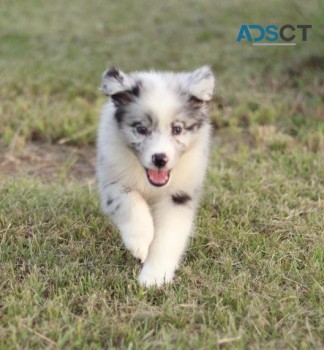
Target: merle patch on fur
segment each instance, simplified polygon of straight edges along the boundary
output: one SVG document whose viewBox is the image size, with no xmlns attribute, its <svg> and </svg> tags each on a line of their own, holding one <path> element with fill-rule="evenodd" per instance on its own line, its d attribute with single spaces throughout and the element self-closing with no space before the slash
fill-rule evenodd
<svg viewBox="0 0 324 350">
<path fill-rule="evenodd" d="M 124 106 L 134 101 L 135 101 L 135 99 L 139 97 L 140 93 L 141 83 L 142 82 L 138 81 L 136 83 L 131 89 L 123 91 L 118 92 L 112 95 L 111 96 L 113 102 L 116 107 Z M 122 75 L 120 78 L 115 78 L 118 80 L 123 79 Z"/>
<path fill-rule="evenodd" d="M 181 115 L 187 116 L 186 117 L 186 121 L 191 121 L 195 123 L 195 124 L 199 124 L 199 129 L 202 125 L 208 121 L 208 118 L 205 112 L 205 102 L 198 99 L 192 96 L 188 96 L 186 93 L 184 97 L 185 98 L 183 107 L 177 112 Z M 184 94 L 183 92 L 181 95 Z"/>
<path fill-rule="evenodd" d="M 112 77 L 116 79 L 117 80 L 122 83 L 123 82 L 123 78 L 120 74 L 119 70 L 117 68 L 113 67 L 111 69 L 107 70 L 106 75 L 105 73 L 105 77 Z"/>
<path fill-rule="evenodd" d="M 142 84 L 140 81 L 137 81 L 136 83 L 129 92 L 134 96 L 137 97 L 139 97 L 140 93 L 140 91 Z"/>
<path fill-rule="evenodd" d="M 128 91 L 123 91 L 112 95 L 111 97 L 113 102 L 116 107 L 124 106 L 131 102 L 133 99 L 132 94 Z"/>
<path fill-rule="evenodd" d="M 185 204 L 191 200 L 192 200 L 191 196 L 188 194 L 184 192 L 179 192 L 173 195 L 172 194 L 172 199 L 173 203 L 178 204 L 176 205 L 181 205 Z"/>
<path fill-rule="evenodd" d="M 124 108 L 120 107 L 115 111 L 115 115 L 114 116 L 118 124 L 121 124 L 124 118 L 125 110 Z"/>
</svg>

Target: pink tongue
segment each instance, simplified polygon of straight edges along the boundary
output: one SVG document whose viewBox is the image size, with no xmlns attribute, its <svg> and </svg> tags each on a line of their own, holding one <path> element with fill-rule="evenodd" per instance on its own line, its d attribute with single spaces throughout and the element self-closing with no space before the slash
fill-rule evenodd
<svg viewBox="0 0 324 350">
<path fill-rule="evenodd" d="M 153 183 L 159 184 L 163 184 L 167 182 L 168 178 L 168 171 L 166 170 L 161 170 L 149 169 L 148 171 L 148 175 L 150 179 Z"/>
</svg>

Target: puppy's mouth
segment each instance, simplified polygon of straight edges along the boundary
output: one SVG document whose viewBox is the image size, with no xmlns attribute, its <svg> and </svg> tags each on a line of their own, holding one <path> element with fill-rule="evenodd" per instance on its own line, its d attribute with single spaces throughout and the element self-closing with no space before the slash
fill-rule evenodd
<svg viewBox="0 0 324 350">
<path fill-rule="evenodd" d="M 161 169 L 145 169 L 146 171 L 147 177 L 150 183 L 154 186 L 160 187 L 165 186 L 168 182 L 170 178 L 170 176 L 171 170 Z"/>
</svg>

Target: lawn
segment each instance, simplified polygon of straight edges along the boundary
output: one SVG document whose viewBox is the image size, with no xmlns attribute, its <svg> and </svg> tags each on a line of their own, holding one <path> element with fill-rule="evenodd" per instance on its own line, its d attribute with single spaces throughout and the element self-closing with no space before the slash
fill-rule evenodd
<svg viewBox="0 0 324 350">
<path fill-rule="evenodd" d="M 0 6 L 0 343 L 0 349 L 298 349 L 324 349 L 324 37 L 323 28 L 324 6 L 320 0 L 259 2 L 255 0 L 152 1 L 79 1 L 3 0 Z M 99 209 L 94 177 L 95 141 L 99 110 L 106 99 L 98 90 L 101 74 L 107 66 L 116 65 L 126 71 L 154 68 L 174 70 L 192 69 L 205 64 L 211 65 L 217 77 L 217 93 L 210 106 L 210 115 L 214 128 L 209 170 L 193 239 L 173 284 L 160 289 L 143 290 L 135 282 L 141 266 L 123 247 L 117 231 Z M 298 33 L 296 47 L 254 47 L 248 42 L 236 43 L 236 37 L 241 24 L 313 24 L 307 42 L 302 42 Z"/>
</svg>

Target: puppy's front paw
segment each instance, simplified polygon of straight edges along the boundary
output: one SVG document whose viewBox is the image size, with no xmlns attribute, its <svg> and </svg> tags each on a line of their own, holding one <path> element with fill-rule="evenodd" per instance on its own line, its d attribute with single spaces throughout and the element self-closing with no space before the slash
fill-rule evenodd
<svg viewBox="0 0 324 350">
<path fill-rule="evenodd" d="M 170 269 L 160 267 L 158 268 L 152 268 L 151 266 L 147 265 L 144 264 L 143 268 L 138 278 L 138 281 L 141 286 L 149 288 L 155 286 L 160 287 L 164 284 L 172 282 L 172 281 L 174 274 L 174 269 L 172 268 L 168 268 Z"/>
<path fill-rule="evenodd" d="M 132 236 L 134 237 L 129 237 L 123 240 L 127 249 L 131 252 L 134 257 L 140 259 L 142 263 L 144 262 L 147 256 L 149 247 L 152 239 L 150 239 L 147 237 L 138 237 Z"/>
<path fill-rule="evenodd" d="M 121 234 L 125 245 L 127 249 L 131 252 L 134 257 L 140 259 L 143 263 L 146 258 L 148 253 L 149 247 L 153 239 L 154 229 L 152 220 L 147 220 L 147 222 L 133 222 L 125 224 L 121 227 Z"/>
</svg>

